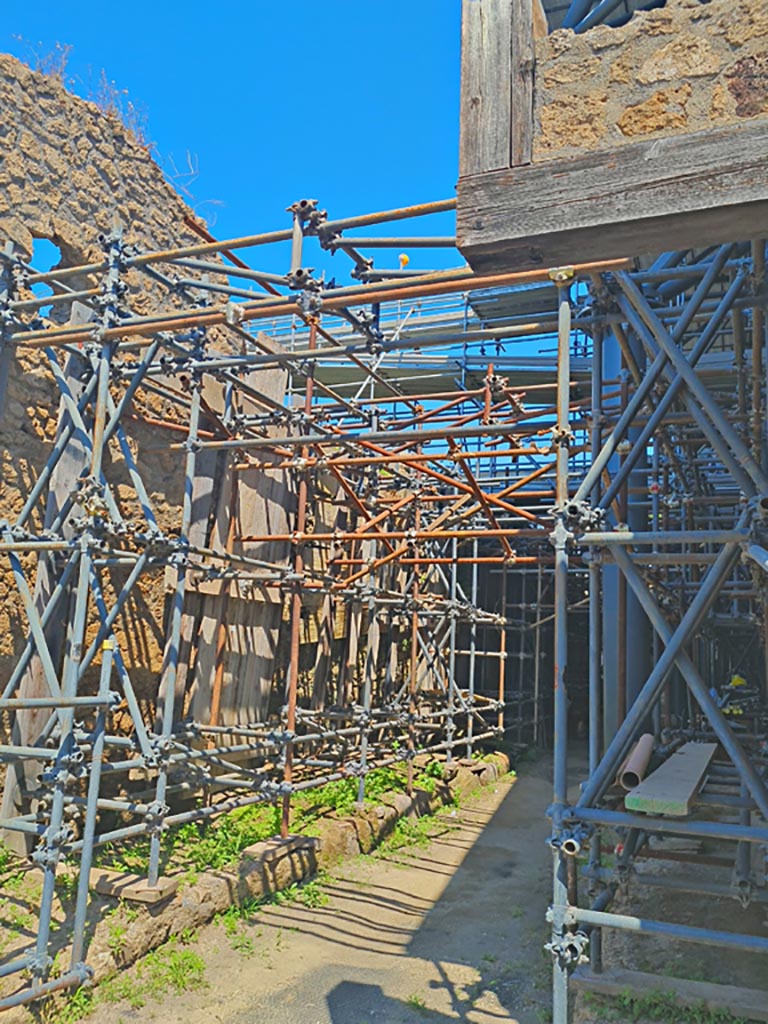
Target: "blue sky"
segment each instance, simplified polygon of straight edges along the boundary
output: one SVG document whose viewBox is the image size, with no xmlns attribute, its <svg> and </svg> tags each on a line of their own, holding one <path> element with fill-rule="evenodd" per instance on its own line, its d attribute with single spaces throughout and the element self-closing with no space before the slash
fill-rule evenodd
<svg viewBox="0 0 768 1024">
<path fill-rule="evenodd" d="M 284 208 L 297 198 L 317 198 L 332 218 L 453 196 L 457 176 L 460 0 L 275 0 L 237 0 L 226 4 L 135 0 L 129 5 L 6 1 L 0 26 L 0 48 L 33 63 L 61 46 L 71 46 L 65 74 L 79 94 L 94 96 L 103 70 L 107 80 L 148 115 L 148 134 L 167 173 L 181 172 L 179 182 L 193 194 L 190 202 L 221 238 L 273 229 L 288 223 Z M 442 217 L 408 227 L 380 229 L 380 233 L 453 234 L 453 217 Z M 457 255 L 447 252 L 432 265 L 455 265 Z M 185 174 L 190 164 L 197 170 L 194 179 Z M 416 267 L 427 257 L 413 252 Z M 339 255 L 330 263 L 333 270 L 344 257 Z"/>
</svg>

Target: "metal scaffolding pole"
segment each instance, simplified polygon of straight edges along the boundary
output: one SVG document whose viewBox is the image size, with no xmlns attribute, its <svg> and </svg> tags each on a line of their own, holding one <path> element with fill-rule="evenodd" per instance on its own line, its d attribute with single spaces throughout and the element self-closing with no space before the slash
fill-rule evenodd
<svg viewBox="0 0 768 1024">
<path fill-rule="evenodd" d="M 36 732 L 3 735 L 0 750 L 12 778 L 41 774 L 42 809 L 36 817 L 23 785 L 1 827 L 33 844 L 42 884 L 35 944 L 16 942 L 0 965 L 0 979 L 31 972 L 32 984 L 0 998 L 0 1007 L 20 1004 L 87 978 L 88 872 L 104 844 L 149 841 L 149 884 L 158 886 L 174 829 L 262 803 L 282 807 L 281 832 L 289 834 L 292 794 L 344 780 L 362 803 L 371 771 L 394 765 L 414 789 L 422 755 L 450 759 L 491 742 L 517 750 L 531 725 L 534 744 L 554 734 L 552 935 L 554 1021 L 567 1024 L 569 975 L 578 962 L 602 966 L 601 928 L 648 929 L 673 941 L 710 941 L 712 933 L 609 912 L 612 893 L 643 848 L 643 834 L 701 835 L 731 845 L 738 899 L 756 899 L 748 850 L 764 839 L 765 660 L 761 649 L 768 542 L 765 469 L 757 451 L 764 430 L 762 280 L 764 246 L 727 245 L 638 270 L 624 260 L 519 274 L 472 275 L 466 268 L 404 277 L 369 266 L 367 251 L 394 246 L 447 247 L 447 237 L 355 238 L 345 230 L 448 211 L 451 201 L 333 221 L 304 199 L 290 208 L 290 225 L 273 232 L 125 255 L 118 232 L 108 235 L 102 261 L 40 273 L 7 248 L 0 257 L 1 351 L 39 360 L 61 412 L 30 490 L 2 520 L 0 550 L 23 623 L 0 697 L 0 709 L 17 723 L 35 715 Z M 670 758 L 681 742 L 718 741 L 721 751 L 700 805 L 681 822 L 617 810 L 611 787 L 617 768 L 641 729 L 652 728 L 656 759 Z M 51 921 L 57 866 L 64 855 L 79 858 L 74 941 L 66 975 L 51 979 Z M 642 667 L 627 645 L 629 707 L 618 713 L 618 633 L 632 633 L 640 614 L 653 625 L 656 653 L 633 704 L 630 676 Z M 353 283 L 330 289 L 306 270 L 309 249 L 317 243 L 349 262 Z M 588 776 L 574 807 L 568 801 L 569 771 L 576 760 L 568 719 L 588 719 Z M 254 270 L 234 252 L 291 242 L 285 274 Z M 24 287 L 50 283 L 61 320 L 75 300 L 90 304 L 68 323 L 45 320 Z M 150 655 L 125 630 L 146 595 L 160 655 Z M 723 683 L 740 672 L 759 694 L 735 726 L 726 702 L 740 695 Z M 631 837 L 615 869 L 600 861 L 604 830 L 619 827 Z M 746 366 L 748 349 L 760 368 L 759 407 L 748 416 Z M 519 629 L 519 670 L 506 677 L 507 630 Z M 578 887 L 577 856 L 589 845 L 588 886 Z M 64 487 L 62 477 L 75 444 L 83 466 Z M 554 688 L 544 693 L 540 671 L 554 653 Z M 67 283 L 76 274 L 102 283 L 73 294 Z M 155 476 L 155 459 L 175 478 L 166 495 Z M 628 593 L 626 624 L 617 615 L 619 581 Z M 763 947 L 748 936 L 723 941 L 750 951 Z M 530 285 L 543 285 L 540 307 L 532 311 Z M 524 668 L 533 646 L 532 697 Z M 535 569 L 536 613 L 528 612 Z M 49 583 L 31 583 L 35 564 Z M 574 641 L 584 623 L 585 655 Z M 22 686 L 33 672 L 40 692 Z M 249 281 L 269 294 L 251 298 Z"/>
</svg>

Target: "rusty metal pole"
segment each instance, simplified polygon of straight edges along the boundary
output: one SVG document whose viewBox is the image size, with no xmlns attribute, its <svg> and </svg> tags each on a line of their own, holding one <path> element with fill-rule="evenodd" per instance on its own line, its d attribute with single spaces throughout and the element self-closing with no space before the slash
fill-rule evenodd
<svg viewBox="0 0 768 1024">
<path fill-rule="evenodd" d="M 507 648 L 507 562 L 504 562 L 501 573 L 501 581 L 502 589 L 500 614 L 501 618 L 499 644 L 498 696 L 499 706 L 497 717 L 497 726 L 502 736 L 503 734 L 505 719 L 504 709 L 505 695 Z"/>
<path fill-rule="evenodd" d="M 415 719 L 417 707 L 416 698 L 418 682 L 418 650 L 419 628 L 418 603 L 419 597 L 419 571 L 415 566 L 413 574 L 412 591 L 413 608 L 411 618 L 411 638 L 409 692 L 408 735 L 407 744 L 408 753 L 407 772 L 407 795 L 412 795 L 413 791 L 414 769 L 414 760 L 416 745 Z M 417 504 L 415 511 L 415 528 L 417 532 L 420 525 L 420 509 Z"/>
</svg>

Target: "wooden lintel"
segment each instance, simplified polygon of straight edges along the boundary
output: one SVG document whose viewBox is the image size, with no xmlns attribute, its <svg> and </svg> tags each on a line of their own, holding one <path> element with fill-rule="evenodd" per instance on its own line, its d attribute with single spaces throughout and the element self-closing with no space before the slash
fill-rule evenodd
<svg viewBox="0 0 768 1024">
<path fill-rule="evenodd" d="M 755 122 L 633 144 L 575 158 L 539 162 L 461 178 L 458 187 L 457 233 L 459 249 L 475 271 L 514 270 L 628 256 L 748 239 L 768 233 L 768 121 Z"/>
</svg>

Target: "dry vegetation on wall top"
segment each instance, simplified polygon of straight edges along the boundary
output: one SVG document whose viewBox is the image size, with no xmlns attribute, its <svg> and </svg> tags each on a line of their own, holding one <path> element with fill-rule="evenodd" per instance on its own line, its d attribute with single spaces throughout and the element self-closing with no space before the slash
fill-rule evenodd
<svg viewBox="0 0 768 1024">
<path fill-rule="evenodd" d="M 34 237 L 49 238 L 59 246 L 68 265 L 83 262 L 100 253 L 95 243 L 99 233 L 109 229 L 112 217 L 117 215 L 125 227 L 126 240 L 144 246 L 161 247 L 199 239 L 182 222 L 193 213 L 167 182 L 148 149 L 120 118 L 112 85 L 104 78 L 95 95 L 97 102 L 86 101 L 68 92 L 58 76 L 35 71 L 10 55 L 0 54 L 0 238 L 13 241 L 30 256 Z"/>
<path fill-rule="evenodd" d="M 697 131 L 768 115 L 768 0 L 670 0 L 664 8 L 636 14 L 626 25 L 614 29 L 602 25 L 579 35 L 560 29 L 536 43 L 534 160 L 545 160 L 605 149 L 643 139 Z"/>
</svg>

